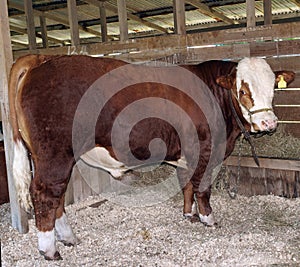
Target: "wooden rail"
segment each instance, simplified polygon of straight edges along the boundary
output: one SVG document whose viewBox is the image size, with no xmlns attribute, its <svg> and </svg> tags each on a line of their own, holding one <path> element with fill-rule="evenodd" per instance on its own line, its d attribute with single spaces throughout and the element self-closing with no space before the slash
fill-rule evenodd
<svg viewBox="0 0 300 267">
<path fill-rule="evenodd" d="M 240 160 L 240 165 L 244 167 L 259 168 L 266 168 L 279 170 L 283 170 L 300 171 L 300 159 L 298 160 L 279 159 L 265 158 L 259 158 L 260 167 L 257 166 L 252 157 L 241 157 Z M 224 163 L 225 165 L 230 166 L 238 166 L 239 162 L 239 157 L 237 156 L 229 156 Z"/>
</svg>

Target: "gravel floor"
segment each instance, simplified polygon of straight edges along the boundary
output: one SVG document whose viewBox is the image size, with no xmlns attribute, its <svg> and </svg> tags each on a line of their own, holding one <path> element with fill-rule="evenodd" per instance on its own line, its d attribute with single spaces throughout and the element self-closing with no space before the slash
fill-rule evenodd
<svg viewBox="0 0 300 267">
<path fill-rule="evenodd" d="M 239 197 L 233 201 L 225 192 L 214 192 L 211 201 L 219 226 L 210 228 L 198 223 L 193 224 L 183 219 L 181 210 L 183 201 L 181 193 L 159 205 L 142 208 L 131 208 L 119 205 L 111 201 L 104 201 L 104 196 L 90 197 L 85 201 L 68 206 L 67 211 L 70 222 L 81 243 L 74 247 L 65 247 L 59 243 L 58 248 L 64 260 L 57 262 L 47 262 L 38 254 L 36 231 L 34 224 L 34 220 L 30 220 L 30 232 L 24 235 L 20 234 L 10 226 L 9 204 L 0 205 L 0 225 L 2 266 L 132 266 L 296 266 L 300 266 L 300 199 L 287 199 L 273 196 Z"/>
</svg>

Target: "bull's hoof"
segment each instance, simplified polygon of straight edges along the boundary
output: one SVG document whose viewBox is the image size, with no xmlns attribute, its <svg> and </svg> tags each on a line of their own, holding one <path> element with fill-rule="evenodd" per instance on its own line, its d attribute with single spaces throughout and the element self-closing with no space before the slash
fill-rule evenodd
<svg viewBox="0 0 300 267">
<path fill-rule="evenodd" d="M 198 215 L 196 214 L 191 215 L 193 214 L 184 214 L 184 218 L 191 222 L 192 223 L 196 223 L 200 222 L 200 219 Z"/>
<path fill-rule="evenodd" d="M 44 251 L 39 251 L 41 255 L 43 255 L 45 259 L 45 260 L 52 261 L 57 260 L 55 261 L 60 260 L 62 260 L 62 258 L 59 252 L 57 250 L 54 254 L 53 257 L 51 257 L 47 255 L 46 255 Z"/>
<path fill-rule="evenodd" d="M 203 215 L 199 214 L 200 222 L 204 224 L 205 226 L 212 227 L 217 225 L 217 223 L 215 222 L 213 214 L 212 213 L 208 215 Z"/>
</svg>

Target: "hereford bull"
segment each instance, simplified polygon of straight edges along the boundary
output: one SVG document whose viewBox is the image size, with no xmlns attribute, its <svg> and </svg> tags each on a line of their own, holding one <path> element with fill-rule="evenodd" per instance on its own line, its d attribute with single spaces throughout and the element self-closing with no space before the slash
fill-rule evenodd
<svg viewBox="0 0 300 267">
<path fill-rule="evenodd" d="M 184 195 L 184 215 L 189 218 L 193 215 L 193 205 L 196 200 L 200 220 L 209 226 L 215 223 L 209 201 L 210 195 L 210 177 L 213 168 L 219 163 L 215 158 L 220 154 L 222 160 L 232 152 L 235 141 L 241 132 L 230 104 L 230 98 L 241 122 L 249 132 L 274 131 L 277 125 L 277 118 L 272 111 L 272 104 L 275 76 L 269 65 L 263 59 L 251 58 L 242 59 L 239 63 L 220 61 L 210 61 L 195 65 L 186 65 L 174 68 L 167 68 L 168 80 L 165 84 L 162 78 L 154 79 L 165 72 L 158 68 L 150 79 L 152 68 L 131 65 L 119 60 L 104 58 L 100 59 L 84 56 L 52 56 L 30 55 L 19 59 L 12 67 L 9 86 L 10 108 L 10 118 L 13 130 L 14 152 L 13 173 L 20 200 L 26 209 L 33 206 L 38 234 L 38 246 L 45 259 L 56 260 L 61 258 L 56 248 L 56 239 L 67 245 L 74 245 L 76 240 L 64 211 L 64 197 L 72 168 L 77 160 L 81 158 L 88 160 L 94 153 L 98 155 L 98 165 L 114 176 L 119 176 L 132 167 L 147 162 L 164 161 L 176 166 L 178 176 Z M 132 102 L 140 102 L 138 110 L 121 119 L 120 115 Z M 214 99 L 205 100 L 200 104 L 192 97 L 199 92 L 212 95 Z M 199 88 L 186 89 L 194 78 L 203 81 Z M 115 144 L 111 135 L 125 131 L 128 139 L 116 138 Z M 287 82 L 293 81 L 294 73 L 281 71 Z M 141 113 L 145 114 L 130 122 L 134 124 L 126 128 L 126 124 L 132 117 Z M 164 144 L 154 142 L 154 150 L 149 148 L 153 139 L 162 139 Z M 215 130 L 217 138 L 213 140 L 212 135 Z M 32 179 L 30 161 L 34 174 Z M 115 81 L 114 86 L 109 85 L 111 81 Z M 192 127 L 196 134 L 190 134 Z M 124 67 L 126 71 L 117 72 Z M 171 103 L 179 107 L 174 109 Z M 208 113 L 205 109 L 213 108 Z M 218 111 L 222 116 L 217 117 Z M 213 162 L 208 169 L 209 162 Z M 205 180 L 209 182 L 201 184 Z"/>
</svg>

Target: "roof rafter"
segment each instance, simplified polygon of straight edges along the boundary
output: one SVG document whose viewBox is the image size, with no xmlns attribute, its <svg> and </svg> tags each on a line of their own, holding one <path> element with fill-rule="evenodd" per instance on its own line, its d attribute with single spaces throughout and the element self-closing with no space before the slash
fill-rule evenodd
<svg viewBox="0 0 300 267">
<path fill-rule="evenodd" d="M 35 16 L 43 16 L 49 19 L 53 20 L 62 24 L 66 26 L 70 27 L 69 21 L 61 18 L 55 15 L 45 12 L 34 9 L 33 11 Z M 79 24 L 79 29 L 83 31 L 91 34 L 97 36 L 101 36 L 100 32 L 90 29 L 87 28 L 80 25 Z M 17 9 L 21 11 L 24 11 L 24 6 L 21 4 L 20 4 L 10 1 L 9 4 L 10 7 Z"/>
<path fill-rule="evenodd" d="M 221 20 L 228 24 L 238 24 L 238 22 L 231 19 L 222 14 L 222 13 L 215 11 L 206 5 L 196 0 L 184 0 L 188 3 L 196 7 L 202 13 L 213 18 L 216 18 Z"/>
<path fill-rule="evenodd" d="M 300 0 L 293 0 L 293 1 L 296 5 L 300 7 Z"/>
<path fill-rule="evenodd" d="M 27 36 L 27 30 L 11 25 L 10 24 L 10 29 L 15 32 L 22 34 L 26 34 Z M 65 45 L 64 41 L 48 36 L 48 40 L 52 41 L 53 42 L 61 45 Z M 36 35 L 37 37 L 42 38 L 42 35 L 38 33 L 36 33 Z"/>
<path fill-rule="evenodd" d="M 136 21 L 151 28 L 155 29 L 161 32 L 168 33 L 168 29 L 166 29 L 158 25 L 143 19 L 129 12 L 127 12 L 127 17 L 132 20 Z M 113 5 L 107 2 L 105 2 L 105 8 L 109 10 L 114 13 L 118 14 L 118 8 Z M 101 3 L 101 1 L 95 0 L 84 0 L 86 3 L 100 7 Z"/>
</svg>

